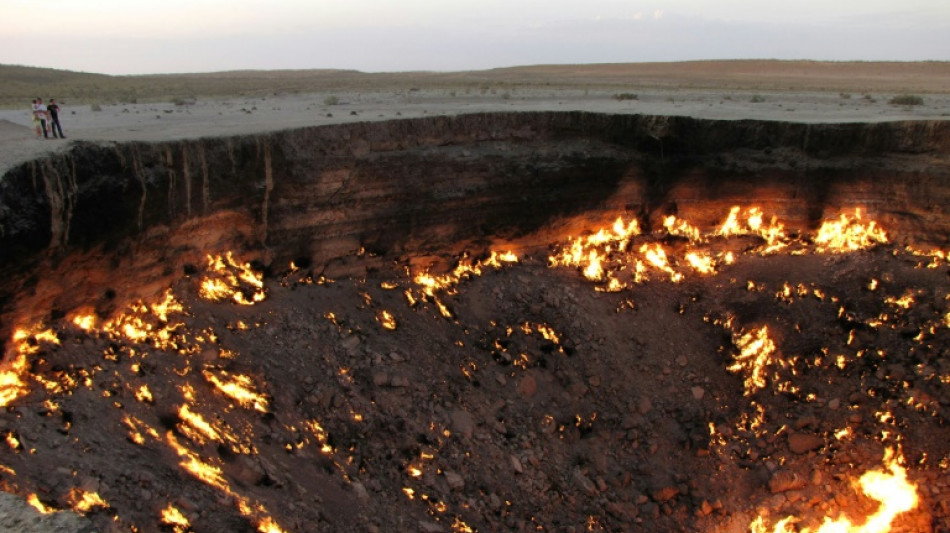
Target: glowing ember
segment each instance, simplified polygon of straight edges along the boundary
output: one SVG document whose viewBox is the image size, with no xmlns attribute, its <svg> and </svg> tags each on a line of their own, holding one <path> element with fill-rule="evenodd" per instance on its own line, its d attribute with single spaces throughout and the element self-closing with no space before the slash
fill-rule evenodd
<svg viewBox="0 0 950 533">
<path fill-rule="evenodd" d="M 917 506 L 918 498 L 915 485 L 907 480 L 907 471 L 899 465 L 892 450 L 887 449 L 884 458 L 884 469 L 871 470 L 862 475 L 857 484 L 866 496 L 880 503 L 878 510 L 859 525 L 853 523 L 847 517 L 834 520 L 827 517 L 817 530 L 810 528 L 801 529 L 799 533 L 888 533 L 891 529 L 891 524 L 897 515 L 912 510 Z M 798 520 L 794 517 L 786 517 L 777 523 L 771 531 L 773 533 L 793 533 L 797 530 L 792 528 L 792 524 Z M 763 517 L 759 516 L 750 526 L 751 533 L 769 533 Z"/>
<path fill-rule="evenodd" d="M 840 253 L 851 252 L 869 248 L 879 243 L 888 243 L 886 233 L 872 221 L 867 224 L 862 223 L 861 209 L 856 209 L 853 218 L 845 214 L 840 215 L 839 219 L 835 221 L 827 221 L 823 223 L 814 239 L 819 251 L 823 252 Z"/>
</svg>

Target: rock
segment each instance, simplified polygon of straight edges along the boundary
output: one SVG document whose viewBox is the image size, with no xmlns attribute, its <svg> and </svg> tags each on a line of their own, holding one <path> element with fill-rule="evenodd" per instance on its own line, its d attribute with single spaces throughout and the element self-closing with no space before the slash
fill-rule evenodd
<svg viewBox="0 0 950 533">
<path fill-rule="evenodd" d="M 649 397 L 641 397 L 638 402 L 637 406 L 637 410 L 641 415 L 645 415 L 649 413 L 652 409 L 652 403 Z"/>
<path fill-rule="evenodd" d="M 599 494 L 599 492 L 595 484 L 585 475 L 583 471 L 579 469 L 575 469 L 572 476 L 575 484 L 584 492 L 591 496 L 595 496 Z"/>
<path fill-rule="evenodd" d="M 369 495 L 367 490 L 363 484 L 359 482 L 355 482 L 351 484 L 351 488 L 356 496 L 360 499 L 365 501 L 369 501 Z"/>
<path fill-rule="evenodd" d="M 517 390 L 523 397 L 530 398 L 536 394 L 538 386 L 535 378 L 531 375 L 527 374 L 518 382 Z"/>
<path fill-rule="evenodd" d="M 523 473 L 523 466 L 519 458 L 515 455 L 511 455 L 509 459 L 510 464 L 512 468 L 515 472 L 520 474 Z"/>
<path fill-rule="evenodd" d="M 807 485 L 807 480 L 803 477 L 793 472 L 786 470 L 782 470 L 775 473 L 769 481 L 769 489 L 774 494 L 801 489 Z"/>
<path fill-rule="evenodd" d="M 840 405 L 840 399 L 836 398 L 834 398 L 829 401 L 827 405 L 830 410 L 835 410 L 839 409 Z"/>
<path fill-rule="evenodd" d="M 454 472 L 449 471 L 445 471 L 444 474 L 445 479 L 450 489 L 454 490 L 459 491 L 463 489 L 465 484 L 464 478 L 460 475 Z"/>
<path fill-rule="evenodd" d="M 439 524 L 431 522 L 425 521 L 419 521 L 419 531 L 422 533 L 444 533 L 446 530 Z"/>
<path fill-rule="evenodd" d="M 377 372 L 373 374 L 373 384 L 376 386 L 386 386 L 389 382 L 389 375 L 385 372 Z"/>
<path fill-rule="evenodd" d="M 678 488 L 673 486 L 663 486 L 651 492 L 651 496 L 653 500 L 659 503 L 667 502 L 677 496 L 680 492 Z"/>
<path fill-rule="evenodd" d="M 691 387 L 691 392 L 694 399 L 698 400 L 702 400 L 705 394 L 705 390 L 702 387 L 696 386 Z"/>
<path fill-rule="evenodd" d="M 793 453 L 802 454 L 821 448 L 824 444 L 824 439 L 814 435 L 802 433 L 788 433 L 788 442 L 789 448 Z"/>
<path fill-rule="evenodd" d="M 639 509 L 636 504 L 628 502 L 608 502 L 605 507 L 606 511 L 613 516 L 621 520 L 628 521 L 633 521 L 639 514 Z"/>
<path fill-rule="evenodd" d="M 452 433 L 467 438 L 471 438 L 474 432 L 475 423 L 471 414 L 463 410 L 454 410 L 450 415 Z"/>
</svg>

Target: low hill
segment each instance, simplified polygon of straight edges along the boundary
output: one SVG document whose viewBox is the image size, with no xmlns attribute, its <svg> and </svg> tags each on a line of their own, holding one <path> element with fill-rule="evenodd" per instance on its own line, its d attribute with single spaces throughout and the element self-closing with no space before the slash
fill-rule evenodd
<svg viewBox="0 0 950 533">
<path fill-rule="evenodd" d="M 299 92 L 303 93 L 340 90 L 408 90 L 414 88 L 562 87 L 581 88 L 616 87 L 620 88 L 655 87 L 773 91 L 822 91 L 916 93 L 944 93 L 950 90 L 950 62 L 835 62 L 756 60 L 521 66 L 477 71 L 368 73 L 351 70 L 252 70 L 204 73 L 115 76 L 0 64 L 0 107 L 16 107 L 37 97 L 55 97 L 70 103 L 129 103 L 205 97 L 250 96 Z"/>
</svg>

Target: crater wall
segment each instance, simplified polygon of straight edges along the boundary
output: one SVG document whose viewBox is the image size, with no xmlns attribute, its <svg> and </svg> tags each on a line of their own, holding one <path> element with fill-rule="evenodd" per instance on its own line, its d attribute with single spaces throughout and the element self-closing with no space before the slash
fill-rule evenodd
<svg viewBox="0 0 950 533">
<path fill-rule="evenodd" d="M 85 305 L 105 314 L 114 303 L 155 294 L 169 277 L 205 260 L 205 254 L 233 250 L 267 268 L 284 268 L 292 261 L 307 263 L 327 273 L 346 272 L 346 258 L 364 250 L 386 261 L 413 261 L 420 257 L 484 248 L 499 243 L 522 247 L 539 246 L 543 233 L 580 231 L 585 220 L 603 219 L 624 211 L 647 225 L 672 212 L 703 228 L 718 225 L 732 205 L 757 205 L 793 230 L 814 229 L 822 220 L 859 206 L 888 230 L 891 240 L 926 247 L 945 247 L 950 239 L 950 123 L 941 121 L 858 124 L 806 124 L 752 121 L 713 121 L 679 117 L 541 112 L 480 114 L 304 128 L 272 134 L 156 143 L 75 144 L 69 152 L 26 163 L 4 174 L 0 184 L 0 332 L 7 339 L 14 321 L 39 320 Z"/>
</svg>

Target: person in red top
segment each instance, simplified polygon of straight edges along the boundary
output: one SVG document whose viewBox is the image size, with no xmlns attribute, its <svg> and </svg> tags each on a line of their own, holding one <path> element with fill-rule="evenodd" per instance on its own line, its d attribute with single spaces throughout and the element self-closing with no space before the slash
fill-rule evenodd
<svg viewBox="0 0 950 533">
<path fill-rule="evenodd" d="M 47 107 L 47 111 L 50 117 L 49 126 L 54 138 L 60 138 L 65 139 L 58 116 L 60 108 L 55 102 L 55 99 L 51 98 Z M 56 134 L 58 129 L 58 135 Z"/>
</svg>

